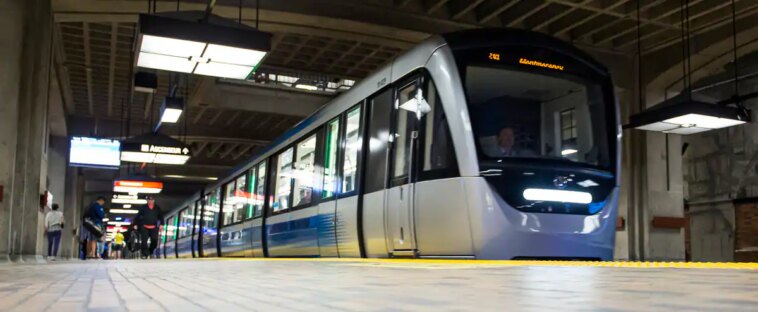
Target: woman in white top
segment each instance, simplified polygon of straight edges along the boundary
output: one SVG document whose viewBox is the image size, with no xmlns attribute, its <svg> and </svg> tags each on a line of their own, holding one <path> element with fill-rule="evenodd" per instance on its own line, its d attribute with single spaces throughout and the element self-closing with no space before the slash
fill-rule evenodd
<svg viewBox="0 0 758 312">
<path fill-rule="evenodd" d="M 63 213 L 60 211 L 58 211 L 60 205 L 56 204 L 52 204 L 52 210 L 46 214 L 45 219 L 45 230 L 47 234 L 48 242 L 48 260 L 54 261 L 57 254 L 61 236 L 61 233 L 64 226 Z"/>
</svg>

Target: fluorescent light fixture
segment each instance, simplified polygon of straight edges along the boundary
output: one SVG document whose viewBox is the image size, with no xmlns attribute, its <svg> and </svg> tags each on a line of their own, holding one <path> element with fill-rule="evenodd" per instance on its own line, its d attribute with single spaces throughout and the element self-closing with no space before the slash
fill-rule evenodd
<svg viewBox="0 0 758 312">
<path fill-rule="evenodd" d="M 164 175 L 161 177 L 171 179 L 178 179 L 197 180 L 201 180 L 216 181 L 219 179 L 216 177 L 209 177 L 195 176 L 175 175 Z"/>
<path fill-rule="evenodd" d="M 130 208 L 133 206 L 130 204 L 125 204 L 124 203 L 123 208 Z"/>
<path fill-rule="evenodd" d="M 114 187 L 113 191 L 118 193 L 143 194 L 157 194 L 161 192 L 163 187 L 163 183 L 158 181 L 144 181 L 122 180 L 115 180 L 114 183 Z"/>
<path fill-rule="evenodd" d="M 750 121 L 750 111 L 740 107 L 729 107 L 725 105 L 713 104 L 688 98 L 683 93 L 670 99 L 630 117 L 630 123 L 623 128 L 634 128 L 640 130 L 661 132 L 675 134 L 686 135 L 743 124 Z"/>
<path fill-rule="evenodd" d="M 183 112 L 184 105 L 183 104 L 183 98 L 173 97 L 166 97 L 163 102 L 160 108 L 160 115 L 161 113 L 160 123 L 176 123 L 179 119 Z"/>
<path fill-rule="evenodd" d="M 271 35 L 260 31 L 254 28 L 212 15 L 206 20 L 203 12 L 187 11 L 183 12 L 169 12 L 151 15 L 141 14 L 139 18 L 138 67 L 144 67 L 186 73 L 236 79 L 246 79 L 264 59 L 271 47 Z"/>
<path fill-rule="evenodd" d="M 534 201 L 539 201 L 558 202 L 569 203 L 588 204 L 592 202 L 592 196 L 590 193 L 584 192 L 560 190 L 548 189 L 542 189 L 530 188 L 523 191 L 523 195 L 524 199 Z"/>
<path fill-rule="evenodd" d="M 561 155 L 565 156 L 568 155 L 576 154 L 578 151 L 578 150 L 570 148 L 566 148 L 568 149 L 564 149 L 561 151 Z"/>
<path fill-rule="evenodd" d="M 295 87 L 296 88 L 311 91 L 317 91 L 318 89 L 318 87 L 313 85 L 303 84 L 296 84 Z"/>
<path fill-rule="evenodd" d="M 110 219 L 108 218 L 103 218 L 102 221 L 105 222 L 110 221 Z"/>
<path fill-rule="evenodd" d="M 137 214 L 139 210 L 135 209 L 110 209 L 109 212 L 113 214 Z"/>
<path fill-rule="evenodd" d="M 106 223 L 109 225 L 119 226 L 122 225 L 129 225 L 130 223 L 131 222 L 115 221 L 110 221 Z"/>
</svg>

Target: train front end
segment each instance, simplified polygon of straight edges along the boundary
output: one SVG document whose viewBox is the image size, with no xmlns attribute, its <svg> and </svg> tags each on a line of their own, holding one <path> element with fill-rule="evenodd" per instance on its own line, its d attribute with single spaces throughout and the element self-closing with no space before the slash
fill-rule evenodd
<svg viewBox="0 0 758 312">
<path fill-rule="evenodd" d="M 476 168 L 466 183 L 475 257 L 482 259 L 560 259 L 609 260 L 613 258 L 619 190 L 619 151 L 620 129 L 617 106 L 609 73 L 605 68 L 574 47 L 556 39 L 536 33 L 506 30 L 479 30 L 452 34 L 445 37 L 456 64 L 465 103 L 458 110 L 467 115 L 469 124 L 462 125 L 476 151 L 476 159 L 460 159 L 477 163 L 475 167 L 463 164 L 462 168 Z"/>
</svg>

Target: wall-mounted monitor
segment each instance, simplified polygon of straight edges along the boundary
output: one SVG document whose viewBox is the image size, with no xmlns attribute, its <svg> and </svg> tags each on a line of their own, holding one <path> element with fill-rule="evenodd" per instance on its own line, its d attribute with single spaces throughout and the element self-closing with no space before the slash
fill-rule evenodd
<svg viewBox="0 0 758 312">
<path fill-rule="evenodd" d="M 109 169 L 117 169 L 120 165 L 120 142 L 117 140 L 92 138 L 88 137 L 72 137 L 70 143 L 70 152 L 69 163 L 71 166 L 86 167 Z"/>
</svg>

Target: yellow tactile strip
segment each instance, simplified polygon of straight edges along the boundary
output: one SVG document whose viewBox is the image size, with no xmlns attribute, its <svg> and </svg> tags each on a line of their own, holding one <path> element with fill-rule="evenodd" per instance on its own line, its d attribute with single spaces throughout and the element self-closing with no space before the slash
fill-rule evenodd
<svg viewBox="0 0 758 312">
<path fill-rule="evenodd" d="M 741 263 L 731 262 L 650 262 L 628 261 L 562 261 L 540 260 L 480 260 L 458 259 L 382 259 L 372 258 L 368 259 L 362 258 L 199 258 L 202 259 L 215 259 L 253 261 L 312 261 L 335 262 L 356 262 L 381 264 L 386 263 L 393 263 L 398 264 L 402 263 L 409 264 L 413 263 L 422 264 L 481 266 L 553 266 L 576 267 L 606 267 L 629 268 L 641 268 L 639 269 L 651 268 L 655 269 L 664 268 L 698 269 L 725 269 L 758 270 L 758 263 L 754 262 Z"/>
</svg>

